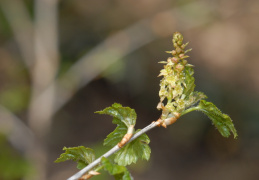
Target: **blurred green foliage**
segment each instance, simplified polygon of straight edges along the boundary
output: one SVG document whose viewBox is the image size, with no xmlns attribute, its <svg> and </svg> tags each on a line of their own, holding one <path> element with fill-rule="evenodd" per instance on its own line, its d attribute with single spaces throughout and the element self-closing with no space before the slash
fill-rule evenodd
<svg viewBox="0 0 259 180">
<path fill-rule="evenodd" d="M 15 180 L 23 178 L 23 177 L 28 176 L 31 172 L 32 174 L 32 167 L 28 161 L 24 158 L 9 145 L 6 138 L 3 134 L 0 134 L 0 179 L 7 180 Z"/>
<path fill-rule="evenodd" d="M 24 86 L 20 86 L 22 87 L 12 87 L 2 91 L 0 94 L 0 104 L 4 106 L 10 110 L 10 111 L 15 112 L 19 112 L 27 107 L 29 98 L 29 94 L 28 87 Z"/>
</svg>

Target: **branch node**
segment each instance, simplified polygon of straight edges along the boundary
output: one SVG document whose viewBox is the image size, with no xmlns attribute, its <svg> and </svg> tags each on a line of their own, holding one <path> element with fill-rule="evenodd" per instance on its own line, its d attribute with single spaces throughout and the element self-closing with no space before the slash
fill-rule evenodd
<svg viewBox="0 0 259 180">
<path fill-rule="evenodd" d="M 162 126 L 166 128 L 166 126 L 170 125 L 176 122 L 176 121 L 180 116 L 181 114 L 176 112 L 175 114 L 174 112 L 174 116 L 166 119 L 164 120 Z"/>
<path fill-rule="evenodd" d="M 162 123 L 163 125 L 163 120 L 159 118 L 157 121 L 155 121 L 157 127 L 163 126 Z"/>
<path fill-rule="evenodd" d="M 121 141 L 118 143 L 118 147 L 121 148 L 130 140 L 133 135 L 134 129 L 134 125 L 131 125 L 128 129 L 127 134 L 125 134 Z"/>
<path fill-rule="evenodd" d="M 125 135 L 122 139 L 118 144 L 119 148 L 121 148 L 130 140 L 133 135 L 133 133 L 129 134 L 128 133 L 126 134 Z"/>
<path fill-rule="evenodd" d="M 181 114 L 176 112 L 175 114 L 174 112 L 174 116 L 166 119 L 164 120 L 163 120 L 160 118 L 156 121 L 155 122 L 158 127 L 163 126 L 161 127 L 167 128 L 167 126 L 172 124 L 176 122 L 176 121 L 180 116 Z"/>
</svg>

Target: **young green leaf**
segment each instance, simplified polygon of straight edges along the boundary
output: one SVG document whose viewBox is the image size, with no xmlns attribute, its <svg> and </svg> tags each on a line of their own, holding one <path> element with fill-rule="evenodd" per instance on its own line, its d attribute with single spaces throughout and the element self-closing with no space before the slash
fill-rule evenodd
<svg viewBox="0 0 259 180">
<path fill-rule="evenodd" d="M 132 163 L 136 163 L 139 158 L 147 160 L 149 160 L 150 156 L 151 150 L 148 144 L 149 144 L 150 140 L 146 134 L 143 134 L 125 146 L 120 150 L 117 152 L 115 157 L 114 161 L 120 165 L 124 166 L 129 165 Z M 136 132 L 137 133 L 139 130 L 136 131 Z"/>
<path fill-rule="evenodd" d="M 185 78 L 185 82 L 184 80 L 186 87 L 183 92 L 183 94 L 185 94 L 187 98 L 188 98 L 190 94 L 194 91 L 195 86 L 194 81 L 195 83 L 195 80 L 193 76 L 194 72 L 193 68 L 191 67 L 186 66 L 184 69 Z"/>
<path fill-rule="evenodd" d="M 114 118 L 112 122 L 113 124 L 117 124 L 117 126 L 115 130 L 107 136 L 107 137 L 104 141 L 104 145 L 113 146 L 114 146 L 120 142 L 129 129 L 135 126 L 137 116 L 134 109 L 132 109 L 128 107 L 122 107 L 122 105 L 117 103 L 115 103 L 110 107 L 108 107 L 101 111 L 97 111 L 96 113 L 103 114 L 107 114 L 113 116 Z"/>
<path fill-rule="evenodd" d="M 192 93 L 193 101 L 192 103 L 195 104 L 201 100 L 204 99 L 206 99 L 208 97 L 202 92 L 195 91 Z"/>
<path fill-rule="evenodd" d="M 124 136 L 127 132 L 128 127 L 127 129 L 126 125 L 116 118 L 114 118 L 112 122 L 117 125 L 116 129 L 111 133 L 110 133 L 104 141 L 104 145 L 108 146 L 112 146 L 112 147 L 119 143 Z"/>
<path fill-rule="evenodd" d="M 113 175 L 115 179 L 116 180 L 131 180 L 133 179 L 130 174 L 126 167 L 117 165 L 116 164 L 112 164 L 107 158 L 103 157 L 102 156 L 101 162 L 104 167 L 104 170 L 108 171 L 110 175 Z"/>
<path fill-rule="evenodd" d="M 235 139 L 237 137 L 237 133 L 235 128 L 230 117 L 227 115 L 222 113 L 213 103 L 205 101 L 206 100 L 201 100 L 198 107 L 200 109 L 197 109 L 201 111 L 204 113 L 211 119 L 213 123 L 219 131 L 220 132 L 222 136 L 227 137 L 231 134 L 231 131 L 233 134 Z"/>
<path fill-rule="evenodd" d="M 112 116 L 118 120 L 122 121 L 128 128 L 132 125 L 134 126 L 135 125 L 137 116 L 135 110 L 128 107 L 122 107 L 122 105 L 117 103 L 115 103 L 110 107 L 108 107 L 101 111 L 100 111 L 95 112 L 101 114 L 106 114 Z"/>
<path fill-rule="evenodd" d="M 186 99 L 186 104 L 185 109 L 189 108 L 189 107 L 194 105 L 200 101 L 201 100 L 207 98 L 207 97 L 204 93 L 196 91 L 195 91 L 191 93 L 190 94 L 187 100 Z"/>
<path fill-rule="evenodd" d="M 63 150 L 65 150 L 65 153 L 62 153 L 59 158 L 55 161 L 57 163 L 65 161 L 70 160 L 76 161 L 78 163 L 77 166 L 78 169 L 82 169 L 89 164 L 95 160 L 95 155 L 93 150 L 89 148 L 87 148 L 83 146 L 78 146 L 80 147 L 70 147 L 68 148 L 64 147 Z"/>
</svg>

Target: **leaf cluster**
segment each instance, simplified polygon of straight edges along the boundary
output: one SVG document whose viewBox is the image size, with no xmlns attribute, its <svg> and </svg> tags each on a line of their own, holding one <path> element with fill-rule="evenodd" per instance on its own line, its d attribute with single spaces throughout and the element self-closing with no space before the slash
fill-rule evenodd
<svg viewBox="0 0 259 180">
<path fill-rule="evenodd" d="M 68 160 L 72 160 L 76 162 L 77 162 L 77 167 L 78 169 L 82 169 L 86 166 L 91 163 L 95 160 L 95 154 L 93 149 L 87 148 L 83 146 L 78 146 L 80 147 L 71 147 L 67 148 L 65 147 L 62 149 L 66 152 L 64 153 L 62 153 L 59 158 L 55 161 L 56 163 L 63 162 Z"/>
<path fill-rule="evenodd" d="M 106 139 L 104 141 L 104 145 L 106 146 L 110 146 L 112 147 L 119 143 L 122 138 L 127 132 L 127 128 L 134 124 L 135 126 L 136 119 L 136 115 L 135 110 L 128 107 L 121 107 L 123 106 L 117 103 L 115 103 L 110 107 L 106 108 L 102 111 L 97 111 L 97 113 L 102 114 L 107 114 L 113 116 L 113 120 L 112 122 L 117 125 L 116 129 L 108 135 Z M 114 161 L 118 164 L 124 166 L 126 166 L 137 162 L 138 159 L 143 159 L 148 160 L 150 157 L 151 150 L 148 144 L 149 144 L 150 140 L 146 134 L 142 134 L 142 135 L 126 145 L 120 150 L 116 153 L 115 152 L 115 156 Z M 134 133 L 136 133 L 140 130 L 138 130 Z"/>
<path fill-rule="evenodd" d="M 113 175 L 116 180 L 129 180 L 133 179 L 128 171 L 125 166 L 136 163 L 138 159 L 142 159 L 149 160 L 150 156 L 151 150 L 149 146 L 150 140 L 146 134 L 139 135 L 139 137 L 128 143 L 117 152 L 115 154 L 114 163 L 110 162 L 107 158 L 102 157 L 100 165 L 94 169 L 103 169 L 109 172 L 109 174 Z M 109 115 L 113 117 L 112 123 L 117 125 L 114 131 L 110 133 L 104 141 L 104 145 L 113 147 L 117 145 L 128 131 L 128 127 L 135 126 L 137 116 L 134 109 L 127 107 L 123 107 L 121 104 L 115 103 L 112 106 L 108 107 L 101 111 L 97 111 L 96 113 L 101 114 L 105 114 Z M 61 162 L 65 161 L 70 160 L 77 162 L 77 168 L 82 169 L 95 160 L 95 155 L 93 150 L 89 148 L 82 146 L 77 147 L 72 147 L 68 148 L 64 147 L 65 153 L 61 154 L 59 158 L 54 162 Z M 140 130 L 138 130 L 133 133 L 136 133 Z"/>
</svg>

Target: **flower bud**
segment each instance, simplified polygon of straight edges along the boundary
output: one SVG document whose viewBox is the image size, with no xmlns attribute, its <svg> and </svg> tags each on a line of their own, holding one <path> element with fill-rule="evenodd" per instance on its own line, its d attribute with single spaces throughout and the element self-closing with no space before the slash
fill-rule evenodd
<svg viewBox="0 0 259 180">
<path fill-rule="evenodd" d="M 183 60 L 182 63 L 184 65 L 188 64 L 187 63 L 187 60 Z"/>
<path fill-rule="evenodd" d="M 182 49 L 178 47 L 176 49 L 177 54 L 180 54 L 182 51 Z"/>
<path fill-rule="evenodd" d="M 183 38 L 184 37 L 180 34 L 182 33 L 176 32 L 175 32 L 173 36 L 173 39 L 177 40 L 175 41 L 181 40 L 182 42 Z"/>
<path fill-rule="evenodd" d="M 177 64 L 176 66 L 176 70 L 181 71 L 184 69 L 184 66 L 180 64 Z"/>
<path fill-rule="evenodd" d="M 180 58 L 174 57 L 170 59 L 172 60 L 171 61 L 175 63 L 178 63 L 179 59 Z"/>
<path fill-rule="evenodd" d="M 182 41 L 180 40 L 176 42 L 178 43 L 177 44 L 180 46 L 182 45 Z"/>
<path fill-rule="evenodd" d="M 179 57 L 182 58 L 186 55 L 183 54 L 180 54 Z"/>
</svg>

